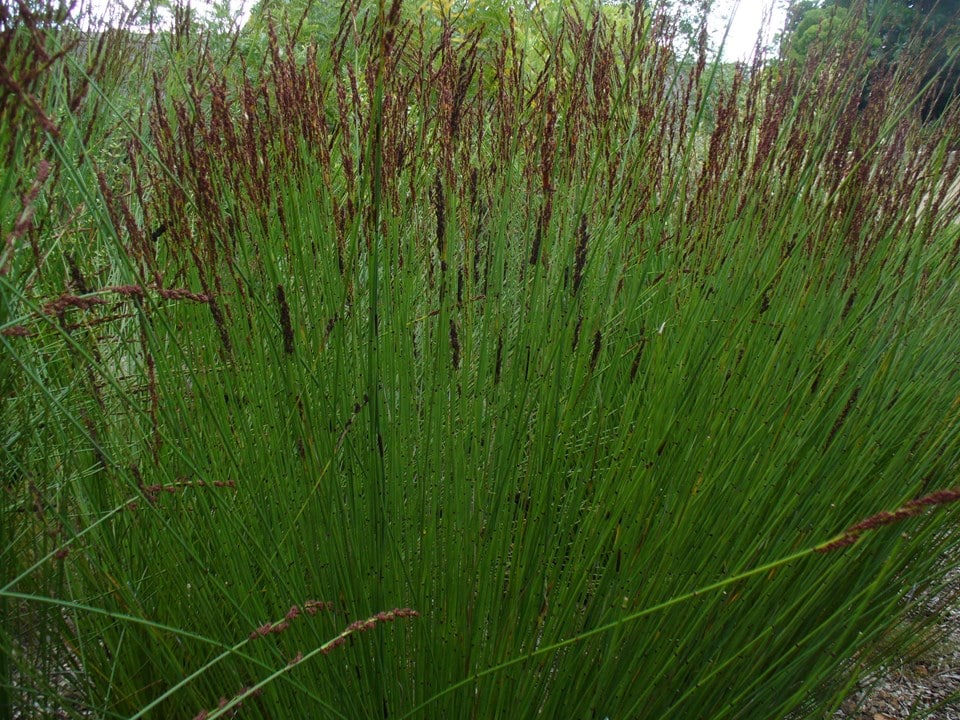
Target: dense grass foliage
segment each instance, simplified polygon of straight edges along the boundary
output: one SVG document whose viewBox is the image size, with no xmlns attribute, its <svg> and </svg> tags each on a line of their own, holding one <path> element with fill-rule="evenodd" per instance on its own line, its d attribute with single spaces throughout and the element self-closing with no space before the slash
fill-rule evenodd
<svg viewBox="0 0 960 720">
<path fill-rule="evenodd" d="M 958 293 L 957 108 L 924 127 L 914 111 L 926 88 L 908 74 L 878 75 L 852 43 L 794 65 L 725 67 L 671 53 L 672 21 L 638 5 L 615 19 L 570 13 L 554 26 L 521 17 L 538 42 L 518 43 L 515 31 L 426 33 L 391 6 L 361 17 L 347 9 L 329 47 L 293 47 L 272 31 L 262 68 L 207 62 L 202 39 L 174 36 L 139 83 L 109 72 L 110 49 L 87 44 L 88 64 L 63 29 L 45 29 L 25 12 L 3 20 L 0 203 L 0 461 L 3 495 L 0 655 L 0 715 L 59 711 L 76 717 L 761 718 L 822 715 L 887 651 L 907 652 L 925 637 L 924 603 L 956 566 L 957 472 L 960 459 Z"/>
</svg>

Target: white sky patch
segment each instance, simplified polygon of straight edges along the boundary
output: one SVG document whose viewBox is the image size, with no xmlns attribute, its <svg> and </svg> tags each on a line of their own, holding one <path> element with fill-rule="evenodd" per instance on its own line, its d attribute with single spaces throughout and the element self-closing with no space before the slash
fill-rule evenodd
<svg viewBox="0 0 960 720">
<path fill-rule="evenodd" d="M 714 4 L 710 22 L 711 38 L 714 45 L 719 46 L 732 13 L 733 19 L 723 47 L 723 59 L 727 61 L 750 61 L 758 36 L 764 30 L 763 45 L 769 47 L 774 35 L 782 29 L 786 15 L 785 3 L 766 0 L 716 0 Z M 769 19 L 769 23 L 764 29 L 764 23 Z"/>
</svg>

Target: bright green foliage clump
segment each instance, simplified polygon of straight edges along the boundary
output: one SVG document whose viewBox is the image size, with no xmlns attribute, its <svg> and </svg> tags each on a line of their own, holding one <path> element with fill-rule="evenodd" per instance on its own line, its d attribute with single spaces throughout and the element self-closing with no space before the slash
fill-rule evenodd
<svg viewBox="0 0 960 720">
<path fill-rule="evenodd" d="M 956 564 L 957 472 L 960 459 L 958 293 L 956 107 L 923 128 L 905 100 L 919 101 L 920 80 L 902 74 L 864 82 L 863 48 L 847 46 L 776 72 L 675 62 L 668 18 L 645 16 L 639 4 L 616 23 L 572 13 L 542 30 L 533 59 L 510 27 L 483 37 L 446 26 L 431 40 L 393 7 L 356 24 L 348 11 L 329 45 L 300 51 L 269 35 L 263 74 L 197 60 L 154 75 L 142 117 L 92 83 L 74 106 L 68 94 L 86 74 L 71 55 L 31 78 L 12 61 L 31 44 L 64 40 L 14 23 L 4 42 L 0 136 L 8 150 L 0 195 L 0 461 L 3 495 L 1 714 L 29 706 L 94 717 L 455 718 L 750 718 L 819 715 L 840 703 L 847 687 L 889 651 L 910 652 L 929 617 L 921 611 Z"/>
</svg>

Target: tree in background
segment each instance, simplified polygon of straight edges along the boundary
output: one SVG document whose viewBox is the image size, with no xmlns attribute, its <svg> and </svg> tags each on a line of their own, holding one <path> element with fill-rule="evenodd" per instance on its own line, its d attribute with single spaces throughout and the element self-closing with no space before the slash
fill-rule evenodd
<svg viewBox="0 0 960 720">
<path fill-rule="evenodd" d="M 853 16 L 848 8 L 838 3 L 825 5 L 817 0 L 799 0 L 789 6 L 783 37 L 783 47 L 786 58 L 795 61 L 800 61 L 807 57 L 812 50 L 820 49 L 846 35 L 851 35 L 860 42 L 869 41 L 872 47 L 880 47 L 881 40 L 872 34 L 866 18 Z"/>
<path fill-rule="evenodd" d="M 891 69 L 909 57 L 912 64 L 919 61 L 924 69 L 923 82 L 926 91 L 920 105 L 921 116 L 925 121 L 939 118 L 950 101 L 960 93 L 960 0 L 794 0 L 788 5 L 787 18 L 781 38 L 781 52 L 784 59 L 793 62 L 803 61 L 813 50 L 821 50 L 832 42 L 849 37 L 867 45 L 870 59 L 878 69 Z"/>
</svg>

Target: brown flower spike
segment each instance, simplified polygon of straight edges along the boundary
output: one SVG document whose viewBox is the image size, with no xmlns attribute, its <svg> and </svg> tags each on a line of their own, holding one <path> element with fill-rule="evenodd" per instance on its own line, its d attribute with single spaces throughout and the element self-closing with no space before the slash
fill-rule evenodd
<svg viewBox="0 0 960 720">
<path fill-rule="evenodd" d="M 815 551 L 819 553 L 826 553 L 852 545 L 861 539 L 863 533 L 902 521 L 907 518 L 918 515 L 926 508 L 948 504 L 960 500 L 960 487 L 942 490 L 911 500 L 892 512 L 882 511 L 871 516 L 849 527 L 842 533 L 833 539 L 816 547 Z"/>
</svg>

